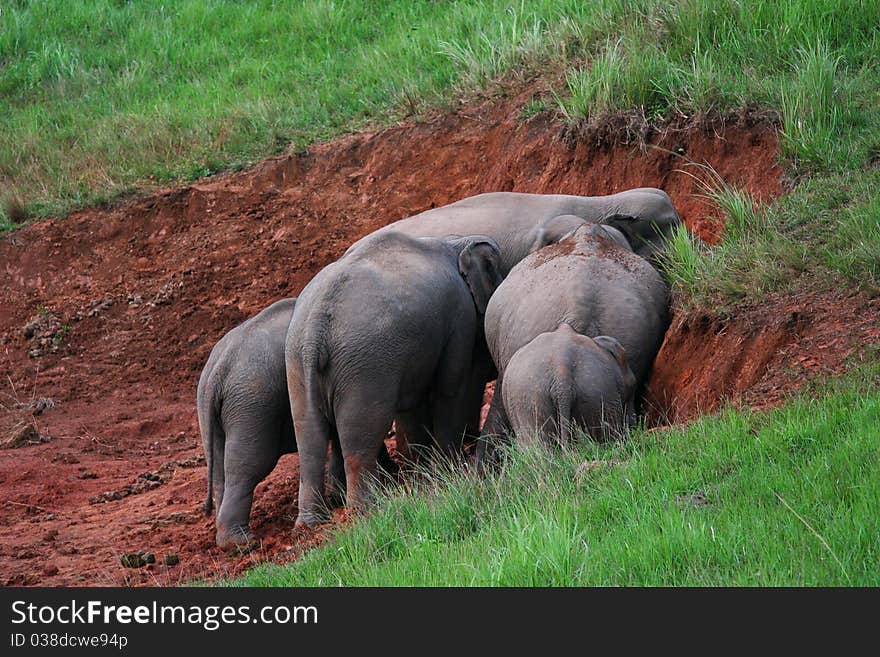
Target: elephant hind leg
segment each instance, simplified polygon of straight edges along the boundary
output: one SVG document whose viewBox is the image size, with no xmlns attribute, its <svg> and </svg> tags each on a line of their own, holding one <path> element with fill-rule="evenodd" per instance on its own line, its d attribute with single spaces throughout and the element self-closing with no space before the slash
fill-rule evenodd
<svg viewBox="0 0 880 657">
<path fill-rule="evenodd" d="M 481 431 L 476 450 L 476 464 L 478 472 L 483 472 L 500 464 L 499 448 L 510 443 L 510 421 L 502 400 L 503 373 L 499 373 L 495 386 L 492 401 L 484 424 Z"/>
<path fill-rule="evenodd" d="M 353 399 L 351 403 L 346 403 L 346 409 L 337 410 L 337 425 L 346 478 L 346 505 L 353 508 L 363 508 L 369 506 L 372 500 L 371 488 L 376 482 L 378 471 L 377 459 L 384 446 L 384 440 L 394 417 L 394 409 L 392 404 L 358 404 Z"/>
<path fill-rule="evenodd" d="M 312 526 L 326 522 L 329 518 L 329 506 L 324 495 L 324 473 L 327 460 L 332 428 L 328 420 L 318 412 L 310 409 L 299 420 L 295 419 L 295 429 L 298 446 L 300 477 L 298 497 L 299 509 L 295 526 Z"/>
<path fill-rule="evenodd" d="M 409 410 L 398 413 L 395 419 L 397 446 L 398 451 L 407 462 L 417 464 L 427 459 L 433 442 L 431 434 L 431 410 L 427 400 L 424 400 L 415 407 Z"/>
<path fill-rule="evenodd" d="M 335 429 L 331 427 L 330 462 L 328 476 L 328 503 L 333 509 L 344 505 L 346 490 L 346 480 L 344 468 L 344 464 L 338 434 Z"/>
<path fill-rule="evenodd" d="M 249 526 L 255 487 L 270 473 L 277 463 L 279 455 L 273 444 L 275 428 L 266 423 L 250 424 L 247 430 L 238 430 L 234 429 L 227 434 L 225 459 L 223 463 L 224 491 L 222 498 L 219 502 L 216 521 L 216 543 L 222 548 L 248 545 L 253 539 Z"/>
</svg>

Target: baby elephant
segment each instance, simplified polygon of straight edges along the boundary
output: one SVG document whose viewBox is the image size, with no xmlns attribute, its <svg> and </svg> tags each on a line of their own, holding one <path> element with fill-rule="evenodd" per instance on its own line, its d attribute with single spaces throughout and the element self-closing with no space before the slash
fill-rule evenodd
<svg viewBox="0 0 880 657">
<path fill-rule="evenodd" d="M 502 384 L 502 398 L 512 426 L 521 444 L 527 443 L 540 433 L 565 445 L 571 442 L 572 424 L 578 424 L 595 439 L 620 436 L 626 427 L 635 421 L 633 398 L 636 380 L 627 363 L 625 351 L 617 340 L 609 336 L 587 337 L 578 333 L 565 322 L 554 331 L 541 334 L 517 351 L 510 360 Z"/>
<path fill-rule="evenodd" d="M 216 520 L 216 543 L 223 549 L 246 544 L 253 539 L 248 528 L 254 489 L 274 468 L 282 454 L 297 451 L 288 395 L 284 356 L 285 335 L 297 299 L 291 298 L 278 301 L 230 331 L 215 345 L 202 372 L 197 389 L 197 402 L 199 425 L 208 468 L 208 494 L 204 512 L 210 515 L 215 499 L 218 510 Z"/>
</svg>

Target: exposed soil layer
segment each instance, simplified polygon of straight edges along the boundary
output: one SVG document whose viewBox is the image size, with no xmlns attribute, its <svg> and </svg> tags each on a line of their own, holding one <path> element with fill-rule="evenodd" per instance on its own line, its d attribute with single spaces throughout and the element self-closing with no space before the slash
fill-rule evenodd
<svg viewBox="0 0 880 657">
<path fill-rule="evenodd" d="M 781 192 L 777 137 L 772 125 L 743 123 L 666 135 L 646 149 L 566 142 L 561 122 L 544 113 L 523 121 L 519 114 L 529 92 L 375 133 L 359 134 L 268 160 L 247 171 L 216 176 L 193 184 L 31 225 L 0 240 L 0 263 L 7 278 L 0 292 L 0 428 L 31 422 L 24 445 L 0 451 L 0 576 L 4 584 L 37 585 L 173 584 L 195 578 L 234 574 L 262 559 L 288 560 L 322 540 L 328 529 L 294 531 L 298 474 L 296 456 L 286 456 L 257 491 L 252 525 L 263 544 L 249 555 L 226 556 L 213 546 L 213 522 L 202 515 L 206 484 L 194 403 L 197 378 L 212 346 L 223 333 L 278 298 L 297 294 L 316 272 L 363 235 L 394 220 L 477 193 L 500 190 L 597 195 L 639 186 L 657 186 L 669 191 L 687 224 L 710 242 L 721 230 L 675 152 L 712 165 L 723 177 L 765 199 Z M 690 316 L 677 320 L 662 351 L 653 390 L 664 406 L 685 414 L 733 393 L 754 394 L 756 403 L 780 395 L 807 367 L 838 368 L 863 338 L 845 336 L 853 326 L 876 340 L 876 303 L 857 298 L 804 300 L 772 299 L 760 310 L 724 325 Z M 157 562 L 137 569 L 121 566 L 123 553 L 154 552 Z M 169 553 L 180 558 L 175 566 L 162 563 Z"/>
<path fill-rule="evenodd" d="M 849 368 L 876 358 L 875 347 L 880 344 L 880 299 L 858 294 L 824 292 L 788 297 L 770 295 L 762 304 L 743 310 L 733 320 L 723 320 L 696 313 L 674 319 L 656 360 L 648 393 L 648 416 L 655 424 L 686 420 L 714 410 L 727 401 L 745 404 L 756 410 L 772 407 L 816 377 L 837 375 Z"/>
</svg>

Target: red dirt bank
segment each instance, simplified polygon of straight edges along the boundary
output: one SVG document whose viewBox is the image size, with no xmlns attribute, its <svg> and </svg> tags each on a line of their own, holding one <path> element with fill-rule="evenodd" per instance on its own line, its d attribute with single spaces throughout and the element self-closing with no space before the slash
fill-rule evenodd
<svg viewBox="0 0 880 657">
<path fill-rule="evenodd" d="M 0 263 L 7 277 L 0 296 L 0 429 L 22 415 L 21 405 L 45 397 L 56 404 L 33 418 L 48 443 L 0 451 L 0 582 L 15 585 L 174 584 L 194 578 L 233 574 L 261 559 L 289 559 L 322 539 L 322 532 L 295 531 L 297 457 L 285 456 L 271 477 L 258 487 L 252 524 L 264 545 L 249 556 L 229 558 L 214 548 L 212 522 L 201 513 L 206 487 L 194 402 L 197 377 L 213 344 L 224 332 L 279 297 L 295 295 L 321 267 L 339 256 L 354 240 L 391 221 L 480 192 L 500 190 L 596 195 L 638 186 L 657 186 L 669 191 L 687 224 L 709 240 L 720 231 L 673 151 L 714 166 L 722 176 L 764 198 L 781 193 L 775 130 L 764 123 L 669 134 L 656 144 L 667 150 L 566 144 L 560 124 L 544 114 L 523 122 L 518 116 L 527 95 L 373 133 L 358 134 L 312 148 L 309 152 L 272 158 L 247 171 L 210 178 L 183 188 L 152 194 L 110 207 L 79 210 L 63 220 L 38 222 L 0 240 Z M 832 371 L 853 349 L 859 336 L 845 339 L 835 327 L 850 313 L 857 324 L 868 300 L 821 300 L 814 309 L 787 299 L 773 300 L 764 317 L 757 314 L 723 327 L 708 319 L 684 318 L 675 323 L 658 362 L 654 391 L 684 413 L 713 405 L 721 394 L 759 392 L 773 396 L 798 377 L 804 353 Z M 41 348 L 36 336 L 24 337 L 23 328 L 33 317 L 56 315 L 56 327 Z M 140 550 L 155 552 L 158 563 L 139 569 L 122 568 L 119 555 Z M 179 554 L 180 565 L 161 565 L 167 553 Z M 865 321 L 860 329 L 878 339 L 876 327 Z"/>
</svg>

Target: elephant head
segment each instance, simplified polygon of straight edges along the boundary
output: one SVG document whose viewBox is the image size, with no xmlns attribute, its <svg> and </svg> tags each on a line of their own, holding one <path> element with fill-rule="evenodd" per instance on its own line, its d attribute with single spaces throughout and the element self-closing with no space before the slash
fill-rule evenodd
<svg viewBox="0 0 880 657">
<path fill-rule="evenodd" d="M 602 219 L 600 223 L 614 228 L 621 232 L 626 239 L 634 253 L 655 264 L 658 256 L 664 250 L 666 242 L 670 237 L 675 227 L 681 223 L 679 216 L 673 211 L 675 216 L 666 216 L 649 220 L 625 214 L 614 214 Z"/>
<path fill-rule="evenodd" d="M 500 267 L 500 250 L 497 243 L 492 238 L 478 235 L 464 237 L 456 236 L 450 236 L 446 239 L 458 253 L 458 268 L 470 291 L 479 314 L 483 316 L 490 298 L 503 279 Z"/>
<path fill-rule="evenodd" d="M 528 253 L 536 251 L 549 245 L 557 243 L 569 236 L 581 226 L 585 224 L 586 220 L 578 216 L 567 214 L 565 215 L 558 215 L 545 220 L 534 229 L 533 234 L 532 243 Z"/>
</svg>

